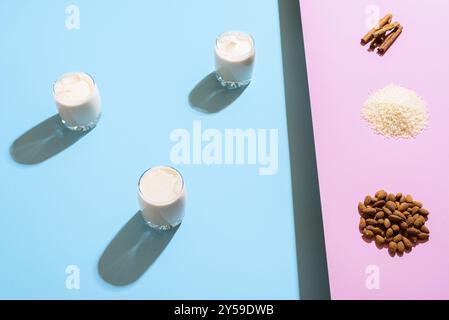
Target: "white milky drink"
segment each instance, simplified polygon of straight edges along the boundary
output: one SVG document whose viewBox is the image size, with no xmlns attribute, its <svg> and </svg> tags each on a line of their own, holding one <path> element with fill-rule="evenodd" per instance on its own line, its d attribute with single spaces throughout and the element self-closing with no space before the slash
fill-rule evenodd
<svg viewBox="0 0 449 320">
<path fill-rule="evenodd" d="M 171 167 L 163 166 L 157 166 L 146 171 L 141 177 L 138 184 L 138 198 L 143 217 L 149 226 L 157 229 L 166 230 L 172 229 L 181 223 L 184 216 L 186 192 L 183 178 L 179 172 Z"/>
<path fill-rule="evenodd" d="M 54 85 L 53 90 L 54 97 L 57 108 L 62 121 L 67 128 L 77 131 L 84 131 L 89 130 L 95 127 L 101 116 L 101 100 L 98 88 L 94 80 L 88 74 L 80 72 L 65 73 L 58 79 Z"/>
<path fill-rule="evenodd" d="M 237 88 L 248 85 L 252 80 L 255 58 L 255 44 L 253 39 L 249 34 L 238 31 L 229 31 L 222 34 L 217 38 L 215 48 L 215 60 L 216 74 L 217 78 L 222 85 L 231 89 Z"/>
</svg>

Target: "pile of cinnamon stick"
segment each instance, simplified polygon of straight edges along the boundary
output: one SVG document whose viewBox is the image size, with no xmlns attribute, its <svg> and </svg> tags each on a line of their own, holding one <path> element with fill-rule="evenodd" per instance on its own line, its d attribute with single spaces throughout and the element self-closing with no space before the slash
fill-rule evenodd
<svg viewBox="0 0 449 320">
<path fill-rule="evenodd" d="M 388 14 L 381 19 L 378 24 L 374 27 L 361 39 L 361 43 L 363 46 L 370 43 L 370 51 L 375 51 L 377 48 L 377 53 L 380 55 L 384 55 L 386 51 L 387 51 L 400 35 L 403 30 L 403 26 L 398 22 L 391 23 L 393 16 L 392 14 Z"/>
</svg>

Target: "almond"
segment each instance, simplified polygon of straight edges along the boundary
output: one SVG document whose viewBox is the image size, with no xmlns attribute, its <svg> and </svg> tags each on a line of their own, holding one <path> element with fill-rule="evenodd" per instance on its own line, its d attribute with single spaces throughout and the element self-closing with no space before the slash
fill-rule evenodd
<svg viewBox="0 0 449 320">
<path fill-rule="evenodd" d="M 365 197 L 364 201 L 364 205 L 367 206 L 371 203 L 371 200 L 372 202 L 371 195 L 370 197 L 369 195 Z"/>
<path fill-rule="evenodd" d="M 392 228 L 388 228 L 386 232 L 386 236 L 389 237 L 393 236 L 394 232 Z"/>
<path fill-rule="evenodd" d="M 426 234 L 430 233 L 430 232 L 427 226 L 423 225 L 420 230 L 424 233 L 428 233 Z"/>
<path fill-rule="evenodd" d="M 401 212 L 397 210 L 394 212 L 394 215 L 401 217 L 403 220 L 406 220 L 406 216 Z"/>
<path fill-rule="evenodd" d="M 397 243 L 393 241 L 392 240 L 389 244 L 389 249 L 388 249 L 390 253 L 391 255 L 392 253 L 392 255 L 396 253 L 397 249 Z"/>
<path fill-rule="evenodd" d="M 397 223 L 402 221 L 405 220 L 401 217 L 397 215 L 393 214 L 389 216 L 390 221 L 393 222 Z"/>
<path fill-rule="evenodd" d="M 419 211 L 420 214 L 427 216 L 429 213 L 429 211 L 428 210 L 424 208 L 420 208 Z"/>
<path fill-rule="evenodd" d="M 396 235 L 393 239 L 394 242 L 397 242 L 402 241 L 402 235 L 398 234 L 399 235 Z"/>
<path fill-rule="evenodd" d="M 423 204 L 421 202 L 417 201 L 413 201 L 413 205 L 418 207 L 421 208 L 423 207 Z"/>
<path fill-rule="evenodd" d="M 418 235 L 418 239 L 423 240 L 428 240 L 429 238 L 429 234 L 425 233 L 421 233 Z"/>
<path fill-rule="evenodd" d="M 405 246 L 403 242 L 401 240 L 399 243 L 398 241 L 397 248 L 397 249 L 400 254 L 404 253 L 405 249 Z"/>
<path fill-rule="evenodd" d="M 385 218 L 383 223 L 386 229 L 387 227 L 387 229 L 390 228 L 391 224 L 390 220 L 387 218 Z"/>
<path fill-rule="evenodd" d="M 366 208 L 366 207 L 361 201 L 358 205 L 358 209 L 359 213 L 363 213 L 363 212 Z"/>
<path fill-rule="evenodd" d="M 380 200 L 382 200 L 386 198 L 387 196 L 387 192 L 386 194 L 385 190 L 380 190 L 376 192 L 375 197 Z"/>
<path fill-rule="evenodd" d="M 387 197 L 386 200 L 389 201 L 396 201 L 396 196 L 394 194 L 390 193 Z"/>
<path fill-rule="evenodd" d="M 374 233 L 373 232 L 368 230 L 364 230 L 363 235 L 368 238 L 370 238 L 374 237 Z"/>
<path fill-rule="evenodd" d="M 375 215 L 377 211 L 376 210 L 376 209 L 368 207 L 369 208 L 364 209 L 363 212 L 364 214 L 371 215 Z"/>
<path fill-rule="evenodd" d="M 381 237 L 383 236 L 377 235 L 376 234 L 375 239 L 376 244 L 380 246 L 384 244 L 385 242 L 385 238 Z"/>
<path fill-rule="evenodd" d="M 385 215 L 386 214 L 382 211 L 380 211 L 376 213 L 375 218 L 376 219 L 380 219 L 384 217 Z"/>
<path fill-rule="evenodd" d="M 414 225 L 416 228 L 420 228 L 424 225 L 425 221 L 424 217 L 421 216 L 419 217 L 414 221 Z"/>
<path fill-rule="evenodd" d="M 373 204 L 373 207 L 382 208 L 385 204 L 386 202 L 384 200 L 380 200 L 376 202 Z"/>
<path fill-rule="evenodd" d="M 407 203 L 404 203 L 400 204 L 398 211 L 399 210 L 400 212 L 404 212 L 405 211 L 409 208 L 409 204 Z"/>
<path fill-rule="evenodd" d="M 413 235 L 411 236 L 416 236 L 420 234 L 420 230 L 417 229 L 413 227 L 407 229 L 408 234 Z"/>
<path fill-rule="evenodd" d="M 409 238 L 403 237 L 402 241 L 404 244 L 406 248 L 407 249 L 411 249 L 413 247 L 413 243 L 408 239 Z"/>
<path fill-rule="evenodd" d="M 413 203 L 413 197 L 411 195 L 408 195 L 405 197 L 405 201 L 409 203 Z"/>
<path fill-rule="evenodd" d="M 362 230 L 366 227 L 366 222 L 364 218 L 362 216 L 360 219 L 359 225 L 359 229 Z"/>
<path fill-rule="evenodd" d="M 370 225 L 366 227 L 366 230 L 372 231 L 374 234 L 378 234 L 383 235 L 384 233 L 385 232 L 381 229 L 377 227 L 375 227 L 371 225 Z"/>
<path fill-rule="evenodd" d="M 397 207 L 396 205 L 397 204 L 392 201 L 388 201 L 387 203 L 386 201 L 386 207 L 392 211 L 393 212 L 395 211 Z"/>
</svg>

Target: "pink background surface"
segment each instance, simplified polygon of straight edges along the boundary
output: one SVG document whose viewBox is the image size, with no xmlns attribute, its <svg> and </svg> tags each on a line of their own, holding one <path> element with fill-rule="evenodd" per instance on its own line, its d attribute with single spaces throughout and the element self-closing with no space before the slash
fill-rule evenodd
<svg viewBox="0 0 449 320">
<path fill-rule="evenodd" d="M 445 0 L 392 0 L 346 1 L 324 0 L 300 0 L 304 33 L 321 196 L 332 299 L 449 299 L 449 258 L 447 249 L 449 244 L 449 82 L 449 44 L 449 1 Z M 431 213 L 427 223 L 431 232 L 430 242 L 418 245 L 412 252 L 401 257 L 390 257 L 387 250 L 379 250 L 373 243 L 367 244 L 361 238 L 358 228 L 357 204 L 367 195 L 382 188 L 388 192 L 407 192 L 424 203 Z M 395 140 L 376 135 L 360 117 L 361 107 L 371 91 L 381 88 L 390 83 L 397 83 L 415 91 L 429 104 L 430 122 L 428 130 L 413 140 Z M 381 15 L 391 12 L 404 26 L 404 32 L 383 58 L 369 51 L 358 43 L 367 30 L 366 23 L 368 15 L 365 10 L 370 4 L 379 6 Z M 380 271 L 380 290 L 368 290 L 365 283 L 368 276 L 365 272 L 368 265 L 377 265 Z"/>
</svg>

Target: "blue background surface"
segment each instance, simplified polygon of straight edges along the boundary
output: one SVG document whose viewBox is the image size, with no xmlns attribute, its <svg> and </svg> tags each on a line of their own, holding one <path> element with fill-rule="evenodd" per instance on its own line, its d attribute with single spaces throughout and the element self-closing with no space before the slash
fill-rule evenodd
<svg viewBox="0 0 449 320">
<path fill-rule="evenodd" d="M 141 299 L 298 299 L 299 295 L 282 67 L 277 1 L 238 0 L 142 1 L 130 0 L 125 3 L 106 1 L 26 1 L 0 0 L 0 120 L 0 298 L 52 298 L 71 299 L 110 298 Z M 170 164 L 170 133 L 177 128 L 191 129 L 193 120 L 201 120 L 204 128 L 279 129 L 279 172 L 273 176 L 258 176 L 258 166 L 176 165 L 183 175 L 188 189 L 187 213 L 184 221 L 165 249 L 137 281 L 125 286 L 113 286 L 100 277 L 98 266 L 99 259 L 112 240 L 137 212 L 136 185 L 141 172 L 157 164 Z M 75 70 L 86 71 L 94 77 L 99 86 L 103 101 L 103 116 L 98 126 L 66 149 L 45 161 L 34 165 L 19 164 L 11 157 L 11 146 L 18 137 L 57 113 L 51 93 L 52 82 L 62 73 Z M 189 94 L 201 80 L 213 71 L 213 47 L 216 36 L 225 30 L 243 30 L 252 34 L 256 40 L 257 56 L 254 82 L 231 105 L 216 113 L 202 113 L 189 105 Z M 81 30 L 65 29 L 65 7 L 70 4 L 78 5 L 81 11 Z M 67 265 L 79 265 L 81 272 L 81 290 L 66 290 Z M 117 257 L 123 263 L 128 257 Z"/>
</svg>

